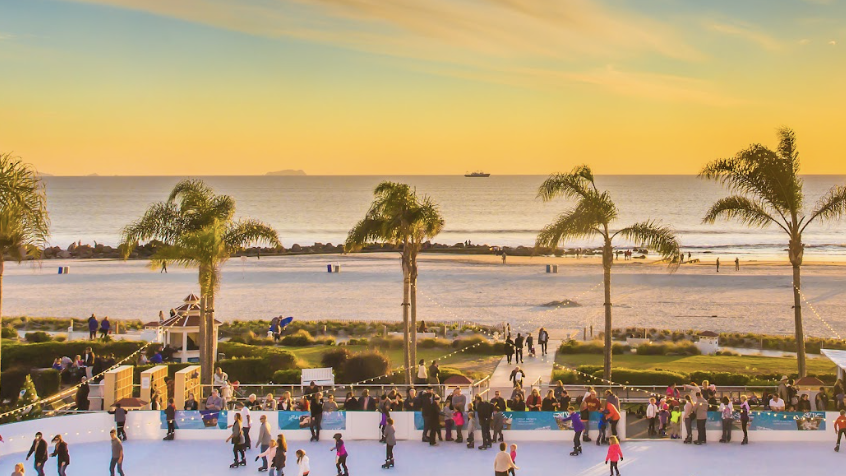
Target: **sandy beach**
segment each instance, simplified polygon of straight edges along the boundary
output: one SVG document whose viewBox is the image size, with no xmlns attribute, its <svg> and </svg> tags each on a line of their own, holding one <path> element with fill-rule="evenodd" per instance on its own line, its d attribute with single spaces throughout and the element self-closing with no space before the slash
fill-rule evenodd
<svg viewBox="0 0 846 476">
<path fill-rule="evenodd" d="M 489 323 L 506 321 L 519 328 L 533 328 L 542 325 L 555 329 L 573 330 L 602 323 L 602 291 L 599 258 L 509 257 L 505 267 L 496 256 L 422 254 L 420 262 L 419 320 L 465 320 Z M 789 334 L 793 328 L 790 267 L 783 263 L 743 263 L 740 271 L 734 271 L 733 261 L 724 258 L 721 273 L 716 273 L 712 263 L 685 265 L 673 274 L 663 264 L 638 261 L 619 261 L 612 272 L 615 327 L 642 326 L 662 328 Z M 273 257 L 230 260 L 225 266 L 217 306 L 219 320 L 259 319 L 282 315 L 308 320 L 325 319 L 400 320 L 401 273 L 397 254 L 367 254 Z M 186 294 L 198 291 L 196 270 L 171 267 L 166 275 L 150 269 L 146 261 L 43 261 L 40 266 L 7 264 L 3 314 L 7 316 L 83 317 L 91 315 L 156 320 L 159 311 L 175 307 Z M 814 308 L 842 335 L 846 334 L 846 318 L 841 311 L 846 303 L 846 267 L 832 263 L 816 263 L 804 267 L 803 288 Z M 813 336 L 835 337 L 807 306 L 805 314 L 806 332 Z M 579 303 L 578 307 L 546 308 L 543 304 L 568 299 Z M 341 273 L 331 275 L 325 271 L 327 264 L 341 264 Z M 559 264 L 559 274 L 546 274 L 545 264 Z M 70 266 L 70 275 L 57 275 L 58 265 Z"/>
</svg>

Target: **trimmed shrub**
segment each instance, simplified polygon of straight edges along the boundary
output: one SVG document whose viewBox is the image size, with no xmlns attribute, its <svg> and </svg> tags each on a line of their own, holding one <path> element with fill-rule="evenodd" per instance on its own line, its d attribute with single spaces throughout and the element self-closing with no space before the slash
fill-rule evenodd
<svg viewBox="0 0 846 476">
<path fill-rule="evenodd" d="M 271 371 L 276 370 L 284 370 L 297 368 L 297 359 L 295 355 L 288 351 L 271 346 L 263 347 L 256 347 L 238 343 L 224 342 L 218 343 L 218 351 L 226 355 L 227 359 L 238 358 L 259 358 L 264 360 L 263 366 L 267 366 Z"/>
<path fill-rule="evenodd" d="M 217 366 L 223 369 L 229 376 L 230 381 L 238 381 L 242 383 L 265 383 L 271 380 L 275 371 L 265 360 L 259 357 L 242 358 L 227 359 L 217 362 Z"/>
<path fill-rule="evenodd" d="M 0 388 L 0 399 L 4 400 L 8 400 L 14 404 L 20 396 L 19 391 L 23 386 L 27 376 L 31 375 L 37 393 L 42 397 L 50 396 L 58 392 L 60 387 L 60 373 L 53 369 L 44 369 L 31 372 L 26 368 L 17 367 L 8 370 L 4 370 L 2 374 L 2 385 Z"/>
<path fill-rule="evenodd" d="M 668 385 L 672 383 L 681 383 L 687 381 L 687 376 L 676 372 L 651 370 L 636 370 L 620 368 L 615 368 L 612 373 L 612 380 L 621 384 L 636 385 Z M 602 379 L 604 371 L 600 370 L 591 374 Z"/>
<path fill-rule="evenodd" d="M 337 377 L 340 377 L 346 363 L 351 355 L 349 351 L 341 346 L 340 347 L 326 351 L 321 358 L 321 365 L 324 367 L 330 367 L 334 369 Z"/>
<path fill-rule="evenodd" d="M 555 383 L 560 380 L 564 384 L 579 384 L 583 383 L 583 377 L 577 373 L 570 370 L 564 369 L 555 369 L 552 374 L 552 378 L 551 382 Z"/>
<path fill-rule="evenodd" d="M 438 338 L 426 338 L 418 341 L 418 348 L 449 348 L 451 344 L 450 340 Z"/>
<path fill-rule="evenodd" d="M 725 372 L 717 372 L 695 371 L 689 374 L 687 381 L 692 381 L 699 382 L 706 380 L 716 385 L 733 386 L 743 386 L 748 385 L 751 379 L 749 375 Z"/>
<path fill-rule="evenodd" d="M 440 379 L 441 383 L 445 382 L 449 378 L 456 375 L 465 376 L 467 375 L 460 370 L 453 367 L 440 367 Z"/>
<path fill-rule="evenodd" d="M 61 377 L 59 372 L 54 369 L 40 369 L 31 373 L 34 384 L 37 391 L 40 396 L 45 397 L 58 393 L 60 389 L 60 383 Z"/>
<path fill-rule="evenodd" d="M 271 379 L 274 384 L 297 384 L 301 383 L 301 373 L 302 373 L 300 369 L 291 369 L 287 370 L 278 370 L 274 372 Z"/>
<path fill-rule="evenodd" d="M 281 338 L 280 343 L 286 346 L 310 346 L 315 344 L 315 340 L 311 333 L 303 329 L 301 329 L 294 333 Z"/>
<path fill-rule="evenodd" d="M 378 349 L 401 349 L 403 346 L 403 342 L 402 338 L 396 337 L 381 337 L 377 336 L 370 339 L 370 344 L 371 348 Z"/>
<path fill-rule="evenodd" d="M 357 345 L 369 345 L 369 340 L 366 338 L 352 338 L 345 344 L 350 346 Z M 340 345 L 343 343 L 339 344 Z"/>
<path fill-rule="evenodd" d="M 602 355 L 604 352 L 604 343 L 600 340 L 593 340 L 586 342 L 582 342 L 570 340 L 562 343 L 557 351 L 562 354 L 593 354 Z M 618 355 L 630 350 L 629 346 L 617 343 L 612 343 L 612 354 Z"/>
<path fill-rule="evenodd" d="M 4 343 L 2 364 L 5 377 L 5 369 L 14 367 L 19 365 L 28 368 L 50 368 L 55 357 L 82 355 L 86 347 L 91 347 L 96 355 L 114 354 L 118 360 L 131 354 L 141 347 L 146 343 L 131 341 L 121 341 L 106 343 L 99 341 L 74 341 L 70 342 L 45 342 L 33 344 L 15 343 Z"/>
<path fill-rule="evenodd" d="M 18 335 L 17 331 L 13 328 L 9 326 L 3 326 L 0 332 L 0 338 L 5 339 L 18 339 Z"/>
<path fill-rule="evenodd" d="M 337 343 L 335 337 L 329 336 L 325 336 L 323 337 L 319 337 L 315 339 L 315 344 L 322 345 L 333 346 Z"/>
<path fill-rule="evenodd" d="M 37 343 L 50 342 L 52 338 L 47 332 L 43 331 L 36 331 L 32 332 L 28 332 L 24 334 L 25 340 L 29 343 Z"/>
<path fill-rule="evenodd" d="M 701 353 L 699 349 L 692 343 L 688 342 L 681 342 L 677 343 L 671 343 L 651 344 L 647 343 L 639 345 L 636 349 L 638 355 L 700 355 Z"/>
<path fill-rule="evenodd" d="M 350 356 L 345 365 L 342 374 L 346 382 L 358 382 L 380 376 L 388 373 L 390 366 L 389 360 L 385 355 L 378 351 L 366 351 Z"/>
</svg>

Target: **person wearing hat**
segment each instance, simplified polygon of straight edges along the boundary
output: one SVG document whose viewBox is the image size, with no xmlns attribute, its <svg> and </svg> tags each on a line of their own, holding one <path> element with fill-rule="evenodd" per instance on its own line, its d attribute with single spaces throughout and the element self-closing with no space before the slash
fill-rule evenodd
<svg viewBox="0 0 846 476">
<path fill-rule="evenodd" d="M 68 447 L 67 443 L 63 439 L 61 435 L 56 435 L 51 441 L 56 444 L 54 450 L 51 456 L 53 457 L 57 457 L 58 473 L 59 476 L 66 476 L 66 469 L 70 462 Z"/>
<path fill-rule="evenodd" d="M 44 466 L 48 458 L 48 446 L 46 441 L 42 437 L 42 432 L 37 432 L 30 449 L 26 457 L 27 461 L 34 453 L 34 468 L 38 476 L 44 476 Z"/>
<path fill-rule="evenodd" d="M 338 475 L 349 476 L 349 474 L 346 462 L 348 454 L 343 441 L 341 433 L 337 433 L 332 436 L 336 440 L 335 446 L 330 449 L 330 451 L 336 451 L 336 467 Z"/>
</svg>

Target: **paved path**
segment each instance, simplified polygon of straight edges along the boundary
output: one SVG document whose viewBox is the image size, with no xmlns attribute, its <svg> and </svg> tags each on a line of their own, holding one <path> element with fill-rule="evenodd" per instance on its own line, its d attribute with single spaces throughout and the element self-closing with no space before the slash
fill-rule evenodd
<svg viewBox="0 0 846 476">
<path fill-rule="evenodd" d="M 540 377 L 544 384 L 548 383 L 551 377 L 555 355 L 555 351 L 560 345 L 562 341 L 556 340 L 550 340 L 548 344 L 548 354 L 545 356 L 540 356 L 540 345 L 535 345 L 537 355 L 534 357 L 524 355 L 524 361 L 522 364 L 516 364 L 513 360 L 511 365 L 508 364 L 506 357 L 503 357 L 491 377 L 491 385 L 492 391 L 496 390 L 500 390 L 506 399 L 510 396 L 513 385 L 509 378 L 511 373 L 515 366 L 519 365 L 525 374 L 524 380 L 524 384 L 527 388 Z M 524 354 L 526 354 L 526 350 L 524 347 Z"/>
</svg>

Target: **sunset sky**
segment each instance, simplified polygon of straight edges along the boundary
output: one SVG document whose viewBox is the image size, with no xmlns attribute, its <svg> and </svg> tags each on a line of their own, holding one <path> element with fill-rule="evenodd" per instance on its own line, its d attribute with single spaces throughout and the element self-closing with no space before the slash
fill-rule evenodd
<svg viewBox="0 0 846 476">
<path fill-rule="evenodd" d="M 777 126 L 790 126 L 797 130 L 804 173 L 846 174 L 846 0 L 52 0 L 6 0 L 0 3 L 0 152 L 12 152 L 51 175 L 179 175 L 256 174 L 287 168 L 304 169 L 310 174 L 459 174 L 481 168 L 495 174 L 544 174 L 587 162 L 600 174 L 695 174 L 706 160 L 729 155 L 755 141 L 775 146 Z"/>
</svg>

